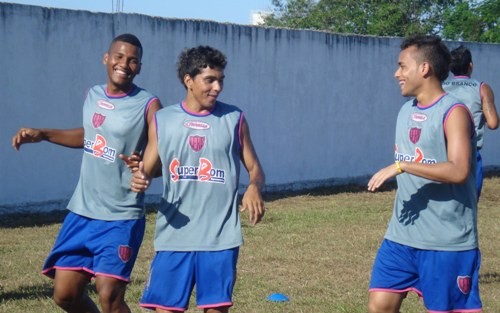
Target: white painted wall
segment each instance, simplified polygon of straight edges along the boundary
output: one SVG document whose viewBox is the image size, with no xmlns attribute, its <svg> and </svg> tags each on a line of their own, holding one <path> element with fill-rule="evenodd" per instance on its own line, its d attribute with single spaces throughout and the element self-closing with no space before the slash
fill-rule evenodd
<svg viewBox="0 0 500 313">
<path fill-rule="evenodd" d="M 10 148 L 11 137 L 20 126 L 63 128 L 79 127 L 81 123 L 81 108 L 86 89 L 95 84 L 107 82 L 102 57 L 113 37 L 124 32 L 135 33 L 141 40 L 144 48 L 143 69 L 135 82 L 158 96 L 165 106 L 182 100 L 184 89 L 176 77 L 175 64 L 178 55 L 184 48 L 202 44 L 214 46 L 227 54 L 228 60 L 225 89 L 219 100 L 237 105 L 243 109 L 249 121 L 253 140 L 266 173 L 269 190 L 312 187 L 321 184 L 339 184 L 351 181 L 364 183 L 367 177 L 392 161 L 395 119 L 400 105 L 404 102 L 394 77 L 401 38 L 388 38 L 339 35 L 321 32 L 269 28 L 187 20 L 166 19 L 134 14 L 107 14 L 0 3 L 0 70 L 1 128 L 0 213 L 16 210 L 41 210 L 62 209 L 72 193 L 78 178 L 82 152 L 44 143 L 23 146 L 19 153 Z M 476 67 L 474 76 L 487 81 L 499 95 L 500 45 L 470 43 Z M 483 159 L 486 166 L 498 166 L 500 162 L 500 146 L 498 134 L 486 131 Z M 159 181 L 149 193 L 160 194 Z M 242 184 L 248 180 L 243 174 Z M 452 49 L 458 43 L 450 43 Z"/>
</svg>

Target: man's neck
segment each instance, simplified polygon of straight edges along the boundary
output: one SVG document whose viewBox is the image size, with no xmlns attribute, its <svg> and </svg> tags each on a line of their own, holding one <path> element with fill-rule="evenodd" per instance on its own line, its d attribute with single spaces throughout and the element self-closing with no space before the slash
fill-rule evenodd
<svg viewBox="0 0 500 313">
<path fill-rule="evenodd" d="M 114 86 L 108 83 L 106 89 L 108 94 L 113 95 L 126 94 L 130 92 L 134 87 L 134 85 L 132 84 L 128 86 L 122 87 L 120 87 Z"/>
<path fill-rule="evenodd" d="M 423 88 L 422 87 L 422 92 L 419 93 L 416 97 L 417 100 L 420 106 L 424 106 L 425 107 L 431 105 L 437 101 L 445 92 L 442 87 L 440 83 L 436 84 L 429 84 Z"/>
<path fill-rule="evenodd" d="M 204 114 L 208 114 L 213 111 L 214 107 L 215 109 L 215 104 L 212 106 L 204 106 L 195 101 L 190 101 L 189 99 L 185 99 L 182 104 L 184 108 L 188 111 L 193 113 L 202 115 Z"/>
</svg>

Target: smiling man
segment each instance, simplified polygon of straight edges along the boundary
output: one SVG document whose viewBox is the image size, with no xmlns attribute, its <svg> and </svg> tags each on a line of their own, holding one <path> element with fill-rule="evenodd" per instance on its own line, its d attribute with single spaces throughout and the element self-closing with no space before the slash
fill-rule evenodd
<svg viewBox="0 0 500 313">
<path fill-rule="evenodd" d="M 150 139 L 139 171 L 135 172 L 132 181 L 132 190 L 142 192 L 149 186 L 149 177 L 156 172 L 161 159 L 164 190 L 158 213 L 154 246 L 157 252 L 151 266 L 150 276 L 140 306 L 160 312 L 181 312 L 187 309 L 192 290 L 196 284 L 197 305 L 208 313 L 227 312 L 232 304 L 232 293 L 236 278 L 236 265 L 240 246 L 243 242 L 238 207 L 238 191 L 241 161 L 249 174 L 249 184 L 242 200 L 242 210 L 248 210 L 251 224 L 257 224 L 264 214 L 264 205 L 261 192 L 264 182 L 264 175 L 252 143 L 248 125 L 241 110 L 236 107 L 216 100 L 223 89 L 226 58 L 220 51 L 207 46 L 201 46 L 185 50 L 180 56 L 178 63 L 178 76 L 187 93 L 184 102 L 167 107 L 155 115 L 156 123 L 152 123 L 149 129 Z"/>
<path fill-rule="evenodd" d="M 479 282 L 480 254 L 478 246 L 476 192 L 475 185 L 475 164 L 476 141 L 471 113 L 461 101 L 445 93 L 441 85 L 448 75 L 450 52 L 438 36 L 412 36 L 402 42 L 395 77 L 399 83 L 402 96 L 414 97 L 403 105 L 397 118 L 395 142 L 394 163 L 378 171 L 368 182 L 368 190 L 375 191 L 387 180 L 396 177 L 398 187 L 391 220 L 373 266 L 368 306 L 370 313 L 398 313 L 403 300 L 409 291 L 415 291 L 422 297 L 428 312 L 482 312 L 478 286 Z"/>
<path fill-rule="evenodd" d="M 54 302 L 67 312 L 100 312 L 85 292 L 85 287 L 94 277 L 102 312 L 131 312 L 124 300 L 125 290 L 143 238 L 145 225 L 145 210 L 142 196 L 130 190 L 129 185 L 131 174 L 129 168 L 137 167 L 138 151 L 143 151 L 147 142 L 147 129 L 153 118 L 155 112 L 162 108 L 158 98 L 133 84 L 134 77 L 141 71 L 142 44 L 133 34 L 123 34 L 113 39 L 108 50 L 104 55 L 103 62 L 107 69 L 108 79 L 107 84 L 94 86 L 88 91 L 83 107 L 83 127 L 69 130 L 21 128 L 12 139 L 13 146 L 17 151 L 22 144 L 45 141 L 72 148 L 83 148 L 83 156 L 78 184 L 67 207 L 70 211 L 64 221 L 54 246 L 43 267 L 43 273 L 54 279 Z"/>
</svg>

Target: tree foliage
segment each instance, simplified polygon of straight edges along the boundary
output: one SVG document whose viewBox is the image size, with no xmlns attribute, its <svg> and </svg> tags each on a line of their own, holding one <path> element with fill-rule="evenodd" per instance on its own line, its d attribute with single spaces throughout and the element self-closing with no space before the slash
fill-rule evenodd
<svg viewBox="0 0 500 313">
<path fill-rule="evenodd" d="M 426 34 L 439 34 L 445 39 L 490 42 L 500 42 L 500 0 L 467 1 L 463 0 L 384 0 L 272 0 L 272 14 L 265 18 L 265 25 L 271 26 L 319 30 L 344 33 L 384 36 L 398 36 L 402 37 L 417 33 Z"/>
</svg>

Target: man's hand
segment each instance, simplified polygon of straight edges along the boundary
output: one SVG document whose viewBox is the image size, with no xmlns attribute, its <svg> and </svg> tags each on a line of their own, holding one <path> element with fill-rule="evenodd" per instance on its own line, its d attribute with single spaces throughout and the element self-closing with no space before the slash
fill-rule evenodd
<svg viewBox="0 0 500 313">
<path fill-rule="evenodd" d="M 135 173 L 139 168 L 139 164 L 142 160 L 142 158 L 139 153 L 140 152 L 135 151 L 132 155 L 129 156 L 122 154 L 119 155 L 119 158 L 123 160 L 129 169 L 130 169 L 131 173 Z"/>
<path fill-rule="evenodd" d="M 12 145 L 15 150 L 19 150 L 19 149 L 22 144 L 29 143 L 35 143 L 39 142 L 43 140 L 43 134 L 39 129 L 29 128 L 22 128 L 13 136 L 12 141 Z"/>
<path fill-rule="evenodd" d="M 399 173 L 397 166 L 394 164 L 390 164 L 390 165 L 380 170 L 375 174 L 371 178 L 368 183 L 368 191 L 375 191 L 385 182 L 401 173 L 400 171 Z"/>
<path fill-rule="evenodd" d="M 255 184 L 250 184 L 247 188 L 242 200 L 242 204 L 240 210 L 242 212 L 248 209 L 250 222 L 253 226 L 254 225 L 261 221 L 265 213 L 264 201 L 263 200 L 259 189 Z"/>
<path fill-rule="evenodd" d="M 139 162 L 138 168 L 133 174 L 131 178 L 131 181 L 130 186 L 132 191 L 135 192 L 143 192 L 149 187 L 150 181 L 149 177 L 148 177 L 144 171 L 144 166 L 143 161 Z"/>
</svg>

